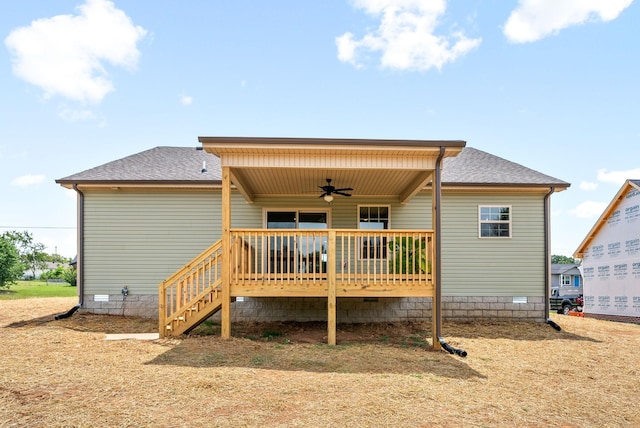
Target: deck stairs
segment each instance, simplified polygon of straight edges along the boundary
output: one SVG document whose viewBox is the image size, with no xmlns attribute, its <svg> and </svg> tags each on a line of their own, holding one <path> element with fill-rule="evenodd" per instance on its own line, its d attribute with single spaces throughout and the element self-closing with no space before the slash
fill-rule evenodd
<svg viewBox="0 0 640 428">
<path fill-rule="evenodd" d="M 218 241 L 176 272 L 170 277 L 159 285 L 159 329 L 160 337 L 177 336 L 188 333 L 222 308 L 221 256 L 222 252 L 221 241 Z"/>
</svg>

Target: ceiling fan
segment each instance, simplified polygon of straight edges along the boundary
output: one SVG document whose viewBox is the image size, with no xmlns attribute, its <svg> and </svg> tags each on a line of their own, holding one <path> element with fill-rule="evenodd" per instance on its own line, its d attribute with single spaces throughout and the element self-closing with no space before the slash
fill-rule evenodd
<svg viewBox="0 0 640 428">
<path fill-rule="evenodd" d="M 348 191 L 352 191 L 352 188 L 335 188 L 331 183 L 332 180 L 330 178 L 326 178 L 327 184 L 323 186 L 318 186 L 325 192 L 319 196 L 325 199 L 325 201 L 330 202 L 333 200 L 333 194 L 349 197 L 352 195 L 344 192 Z"/>
</svg>

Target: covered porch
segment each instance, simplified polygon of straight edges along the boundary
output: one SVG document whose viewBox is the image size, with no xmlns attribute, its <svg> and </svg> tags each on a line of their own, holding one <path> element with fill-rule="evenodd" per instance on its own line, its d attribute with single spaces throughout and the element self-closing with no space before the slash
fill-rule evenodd
<svg viewBox="0 0 640 428">
<path fill-rule="evenodd" d="M 161 336 L 185 333 L 217 311 L 221 311 L 221 336 L 230 338 L 232 302 L 238 297 L 319 297 L 327 299 L 328 344 L 336 344 L 336 298 L 342 297 L 432 297 L 434 347 L 439 348 L 440 316 L 439 234 L 440 176 L 442 158 L 459 154 L 465 141 L 289 139 L 200 137 L 203 149 L 219 157 L 221 165 L 221 239 L 161 284 L 159 290 L 159 327 Z M 233 211 L 231 192 L 238 191 L 249 205 L 259 200 L 263 205 L 280 197 L 316 198 L 326 196 L 322 188 L 328 177 L 337 188 L 349 188 L 348 193 L 375 203 L 406 203 L 426 187 L 431 189 L 432 211 L 409 229 L 394 229 L 392 225 L 382 231 L 363 228 L 334 228 L 329 224 L 319 229 L 269 229 L 266 224 L 255 228 L 232 228 Z M 331 207 L 333 198 L 349 197 L 338 193 L 325 199 Z"/>
</svg>

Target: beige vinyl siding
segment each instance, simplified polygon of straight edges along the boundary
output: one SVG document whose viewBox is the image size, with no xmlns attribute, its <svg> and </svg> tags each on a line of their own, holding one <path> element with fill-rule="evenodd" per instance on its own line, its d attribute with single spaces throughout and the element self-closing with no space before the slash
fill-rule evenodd
<svg viewBox="0 0 640 428">
<path fill-rule="evenodd" d="M 443 295 L 452 296 L 544 296 L 544 222 L 543 195 L 538 193 L 517 194 L 449 193 L 442 196 L 442 279 Z M 511 206 L 511 238 L 478 238 L 478 205 L 492 205 Z"/>
<path fill-rule="evenodd" d="M 157 294 L 157 286 L 164 279 L 218 239 L 221 233 L 219 193 L 208 192 L 162 191 L 85 191 L 85 249 L 84 274 L 86 294 L 118 294 L 124 285 L 128 285 L 131 294 Z"/>
<path fill-rule="evenodd" d="M 85 191 L 85 294 L 118 294 L 125 284 L 132 294 L 156 294 L 158 284 L 218 239 L 221 233 L 220 191 Z M 443 296 L 544 296 L 544 241 L 543 194 L 448 193 L 443 191 L 442 204 Z M 232 194 L 232 228 L 262 228 L 264 208 L 317 209 L 330 208 L 332 228 L 357 228 L 357 205 L 391 205 L 391 227 L 395 229 L 431 229 L 431 193 L 421 191 L 406 206 L 374 198 L 337 198 L 330 206 L 320 198 L 260 198 L 250 205 L 235 190 Z M 478 209 L 479 205 L 508 205 L 512 207 L 512 239 L 478 239 Z"/>
</svg>

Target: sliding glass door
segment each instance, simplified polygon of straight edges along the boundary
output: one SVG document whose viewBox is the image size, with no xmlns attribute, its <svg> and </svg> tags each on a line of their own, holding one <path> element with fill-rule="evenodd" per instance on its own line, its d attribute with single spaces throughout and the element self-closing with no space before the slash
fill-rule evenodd
<svg viewBox="0 0 640 428">
<path fill-rule="evenodd" d="M 269 271 L 275 273 L 326 273 L 326 260 L 327 254 L 326 249 L 327 241 L 325 236 L 315 236 L 311 233 L 294 236 L 283 231 L 282 235 L 269 238 Z M 328 228 L 328 211 L 319 211 L 294 210 L 290 211 L 266 211 L 266 223 L 267 229 L 288 229 L 315 230 Z"/>
</svg>

